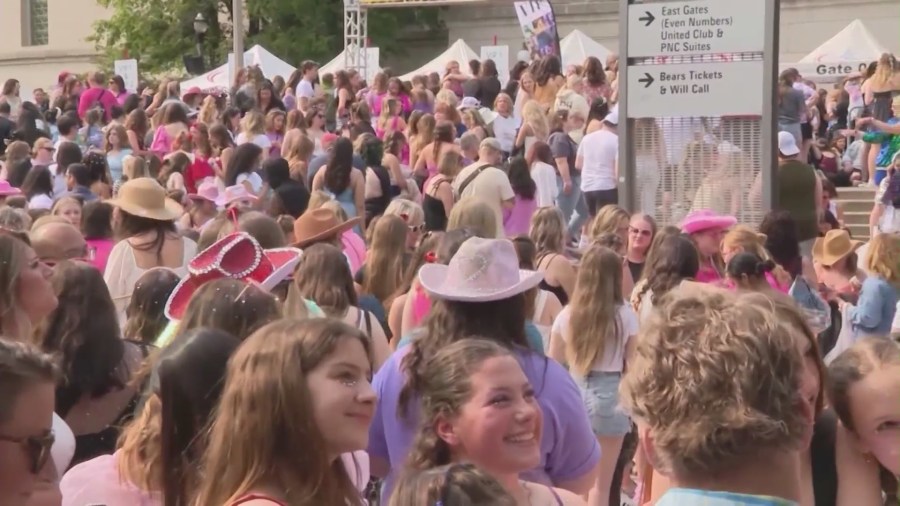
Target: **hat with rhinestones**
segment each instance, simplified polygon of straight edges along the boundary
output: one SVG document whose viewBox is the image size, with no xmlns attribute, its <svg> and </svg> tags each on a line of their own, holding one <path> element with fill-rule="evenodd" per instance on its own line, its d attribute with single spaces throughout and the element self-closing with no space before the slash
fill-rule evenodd
<svg viewBox="0 0 900 506">
<path fill-rule="evenodd" d="M 188 276 L 181 280 L 170 295 L 165 308 L 165 316 L 171 320 L 180 320 L 194 292 L 205 283 L 218 279 L 236 279 L 257 284 L 265 290 L 270 290 L 289 275 L 300 260 L 303 251 L 296 248 L 280 248 L 263 250 L 257 240 L 248 234 L 239 232 L 226 236 L 195 256 L 187 266 Z"/>
<path fill-rule="evenodd" d="M 474 237 L 465 241 L 447 265 L 435 264 L 422 265 L 418 276 L 420 284 L 433 298 L 465 302 L 488 302 L 506 299 L 531 289 L 538 285 L 544 277 L 541 272 L 518 269 L 519 263 L 515 248 L 510 240 L 502 239 L 486 239 Z"/>
</svg>

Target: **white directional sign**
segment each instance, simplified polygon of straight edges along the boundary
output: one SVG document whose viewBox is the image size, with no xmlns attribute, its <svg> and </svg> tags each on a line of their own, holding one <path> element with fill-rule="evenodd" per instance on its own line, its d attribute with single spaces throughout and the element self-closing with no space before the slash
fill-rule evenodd
<svg viewBox="0 0 900 506">
<path fill-rule="evenodd" d="M 765 0 L 698 0 L 679 2 L 633 4 L 628 7 L 628 57 L 642 57 L 676 55 L 690 55 L 724 53 L 755 52 L 764 50 L 764 32 L 762 25 L 765 15 Z"/>
<path fill-rule="evenodd" d="M 760 115 L 763 108 L 763 88 L 761 80 L 764 65 L 761 60 L 747 62 L 655 65 L 630 66 L 628 70 L 627 113 L 629 118 L 656 117 L 684 117 L 737 115 Z"/>
</svg>

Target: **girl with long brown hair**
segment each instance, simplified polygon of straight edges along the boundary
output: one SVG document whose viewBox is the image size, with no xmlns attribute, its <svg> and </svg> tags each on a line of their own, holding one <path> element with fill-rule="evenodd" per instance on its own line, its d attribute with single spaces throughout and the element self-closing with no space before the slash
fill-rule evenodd
<svg viewBox="0 0 900 506">
<path fill-rule="evenodd" d="M 306 299 L 315 302 L 329 317 L 340 319 L 364 332 L 369 337 L 374 356 L 374 363 L 376 370 L 391 353 L 384 330 L 377 319 L 369 312 L 358 307 L 359 301 L 354 282 L 345 256 L 337 247 L 327 244 L 316 244 L 305 249 L 304 254 L 294 271 L 294 283 L 289 287 L 285 305 L 285 316 L 296 318 L 306 316 L 307 308 Z"/>
<path fill-rule="evenodd" d="M 149 506 L 184 506 L 189 504 L 190 494 L 199 477 L 198 467 L 206 441 L 206 425 L 211 419 L 222 391 L 228 359 L 242 341 L 225 331 L 202 328 L 181 334 L 153 359 L 154 383 L 142 408 L 125 428 L 112 455 L 102 455 L 74 467 L 65 475 L 60 485 L 64 505 L 71 506 L 85 504 L 141 504 Z"/>
<path fill-rule="evenodd" d="M 285 319 L 266 326 L 249 337 L 229 361 L 226 381 L 202 466 L 204 473 L 194 502 L 195 506 L 252 504 L 257 505 L 337 505 L 360 506 L 365 503 L 357 485 L 368 481 L 358 465 L 348 466 L 340 455 L 364 449 L 368 442 L 368 429 L 375 407 L 375 394 L 369 381 L 373 372 L 371 346 L 368 337 L 353 327 L 333 319 L 294 320 Z"/>
<path fill-rule="evenodd" d="M 622 258 L 612 250 L 601 246 L 592 246 L 582 259 L 572 300 L 555 319 L 550 339 L 549 356 L 567 366 L 580 389 L 597 439 L 604 451 L 601 460 L 599 476 L 589 496 L 591 504 L 602 504 L 618 486 L 612 480 L 624 437 L 632 429 L 628 417 L 617 410 L 617 393 L 623 371 L 633 348 L 638 328 L 638 318 L 632 308 L 625 303 L 622 288 Z M 619 503 L 616 493 L 610 503 Z"/>
<path fill-rule="evenodd" d="M 414 168 L 414 174 L 420 178 L 427 178 L 432 177 L 437 174 L 438 168 L 438 164 L 445 154 L 451 151 L 459 152 L 459 147 L 455 144 L 456 132 L 454 125 L 449 122 L 443 121 L 436 124 L 434 131 L 434 137 L 432 143 L 422 146 Z"/>
<path fill-rule="evenodd" d="M 35 331 L 34 342 L 46 352 L 59 355 L 65 379 L 56 387 L 56 412 L 68 422 L 76 436 L 76 445 L 73 463 L 78 463 L 113 450 L 122 422 L 131 416 L 136 405 L 138 392 L 129 382 L 149 351 L 145 345 L 122 340 L 114 305 L 100 272 L 89 263 L 64 262 L 56 266 L 51 279 L 59 305 Z"/>
<path fill-rule="evenodd" d="M 564 255 L 566 229 L 561 211 L 554 207 L 544 207 L 538 209 L 532 218 L 529 235 L 537 248 L 536 269 L 544 273 L 544 278 L 541 283 L 541 288 L 555 294 L 563 306 L 567 304 L 570 296 L 574 291 L 576 272 L 575 265 Z"/>
<path fill-rule="evenodd" d="M 402 323 L 404 308 L 408 297 L 415 284 L 415 280 L 420 267 L 425 264 L 437 261 L 437 247 L 444 234 L 443 232 L 429 232 L 424 234 L 416 249 L 413 253 L 404 273 L 401 283 L 395 292 L 391 297 L 392 301 L 388 313 L 388 326 L 390 331 L 392 346 L 396 346 L 396 342 L 404 335 L 404 327 Z M 417 290 L 421 293 L 421 287 Z"/>
<path fill-rule="evenodd" d="M 462 339 L 440 350 L 427 361 L 429 373 L 421 388 L 422 417 L 421 427 L 407 461 L 407 470 L 421 471 L 462 461 L 477 465 L 496 480 L 520 504 L 569 505 L 584 505 L 583 500 L 571 492 L 520 479 L 518 475 L 537 465 L 540 460 L 540 439 L 544 420 L 534 390 L 513 353 L 496 342 L 477 339 Z"/>
<path fill-rule="evenodd" d="M 373 228 L 372 240 L 367 257 L 366 262 L 357 274 L 361 281 L 363 292 L 374 296 L 385 308 L 386 312 L 390 310 L 393 295 L 402 283 L 403 274 L 410 261 L 409 254 L 406 247 L 407 223 L 399 217 L 391 215 L 382 215 Z"/>
<path fill-rule="evenodd" d="M 411 118 L 407 134 L 408 139 L 410 156 L 409 161 L 409 167 L 414 168 L 417 166 L 417 162 L 422 153 L 423 148 L 434 141 L 435 130 L 437 123 L 432 114 L 424 114 L 414 123 Z"/>
</svg>

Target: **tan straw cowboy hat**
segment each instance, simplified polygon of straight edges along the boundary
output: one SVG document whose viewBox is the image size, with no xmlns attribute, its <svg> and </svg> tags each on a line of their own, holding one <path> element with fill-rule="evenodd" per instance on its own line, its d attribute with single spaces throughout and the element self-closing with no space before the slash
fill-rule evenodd
<svg viewBox="0 0 900 506">
<path fill-rule="evenodd" d="M 830 267 L 849 255 L 854 252 L 864 244 L 865 242 L 851 239 L 848 232 L 844 230 L 831 230 L 823 237 L 817 238 L 813 246 L 812 256 L 815 261 L 824 266 Z"/>
<path fill-rule="evenodd" d="M 119 189 L 117 197 L 106 202 L 134 216 L 160 221 L 173 221 L 179 218 L 184 212 L 182 206 L 176 202 L 166 197 L 166 191 L 155 179 L 144 177 L 128 180 Z"/>
</svg>

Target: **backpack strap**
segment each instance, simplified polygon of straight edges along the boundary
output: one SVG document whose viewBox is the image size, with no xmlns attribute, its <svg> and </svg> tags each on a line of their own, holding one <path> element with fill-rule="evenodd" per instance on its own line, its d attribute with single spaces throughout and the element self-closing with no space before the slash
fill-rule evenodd
<svg viewBox="0 0 900 506">
<path fill-rule="evenodd" d="M 475 169 L 460 185 L 458 189 L 458 193 L 461 197 L 466 188 L 486 169 L 492 166 L 491 164 L 484 164 Z"/>
</svg>

